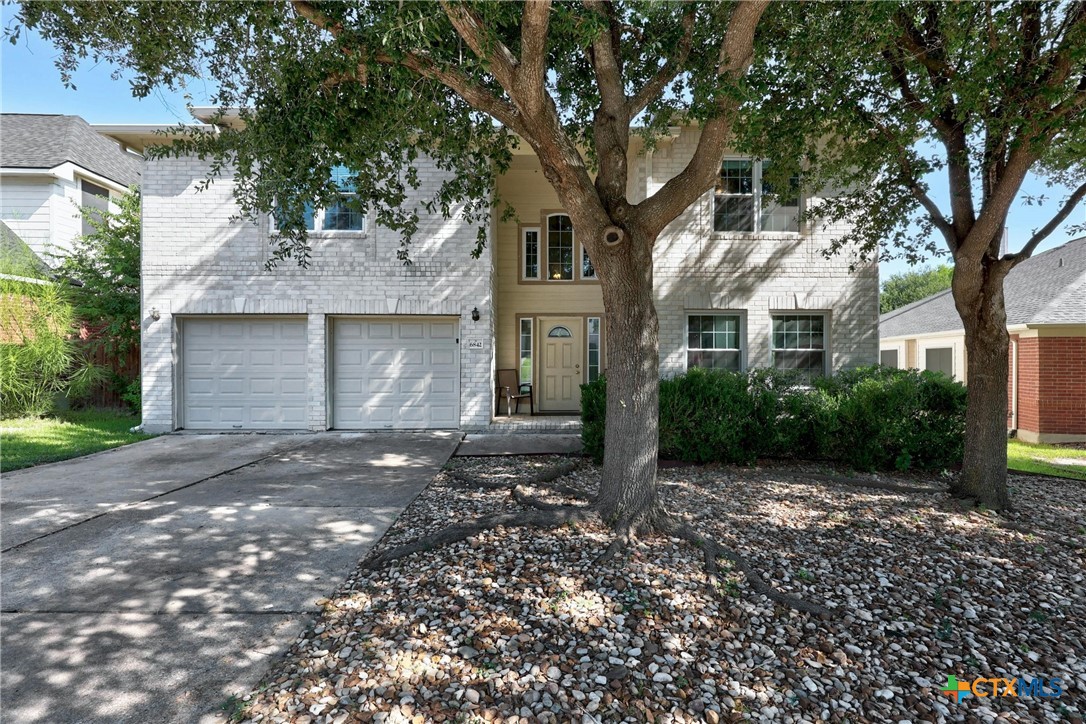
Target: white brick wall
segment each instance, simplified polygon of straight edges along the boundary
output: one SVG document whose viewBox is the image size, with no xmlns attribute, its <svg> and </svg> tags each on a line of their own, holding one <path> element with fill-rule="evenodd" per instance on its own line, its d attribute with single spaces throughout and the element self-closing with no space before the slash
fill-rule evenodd
<svg viewBox="0 0 1086 724">
<path fill-rule="evenodd" d="M 176 381 L 179 374 L 179 318 L 194 314 L 307 315 L 309 377 L 307 381 L 309 429 L 319 430 L 328 428 L 326 361 L 328 315 L 454 315 L 460 319 L 462 387 L 461 398 L 461 427 L 481 427 L 489 424 L 493 357 L 491 326 L 491 258 L 488 250 L 479 261 L 469 257 L 475 241 L 476 228 L 457 220 L 445 221 L 439 215 L 423 216 L 412 247 L 413 266 L 405 267 L 397 259 L 398 233 L 372 225 L 366 234 L 313 235 L 311 265 L 304 270 L 287 261 L 271 272 L 264 269 L 271 243 L 266 226 L 230 219 L 236 212 L 231 181 L 219 179 L 204 192 L 195 191 L 208 166 L 195 158 L 148 160 L 143 177 L 143 423 L 147 430 L 162 431 L 178 427 Z M 420 194 L 430 194 L 441 179 L 438 169 L 428 168 L 419 173 L 424 182 Z M 468 350 L 468 340 L 481 339 L 484 349 Z M 470 311 L 477 306 L 483 318 L 472 323 Z M 161 319 L 151 320 L 151 308 L 157 309 Z"/>
<path fill-rule="evenodd" d="M 686 316 L 697 311 L 732 310 L 745 312 L 747 368 L 770 366 L 770 312 L 796 310 L 828 312 L 831 365 L 834 370 L 878 362 L 878 272 L 876 263 L 858 265 L 854 274 L 849 272 L 849 264 L 857 260 L 844 253 L 826 260 L 820 252 L 845 228 L 816 225 L 798 234 L 713 234 L 713 193 L 708 193 L 665 229 L 658 240 L 654 256 L 657 311 L 660 319 L 661 373 L 667 377 L 686 370 Z M 675 141 L 661 144 L 652 155 L 650 180 L 644 158 L 637 166 L 636 184 L 652 193 L 685 166 L 694 151 L 698 132 L 686 127 Z"/>
<path fill-rule="evenodd" d="M 315 431 L 329 426 L 326 371 L 328 315 L 454 315 L 460 318 L 461 360 L 461 428 L 478 430 L 490 424 L 493 405 L 495 267 L 490 244 L 480 260 L 470 259 L 476 230 L 463 222 L 424 215 L 411 249 L 415 265 L 405 268 L 396 258 L 398 233 L 373 226 L 366 234 L 314 236 L 311 266 L 304 270 L 287 261 L 271 272 L 263 269 L 271 244 L 266 227 L 230 219 L 236 212 L 229 180 L 218 180 L 205 192 L 195 192 L 207 169 L 205 163 L 192 158 L 148 161 L 143 176 L 143 415 L 148 431 L 177 428 L 178 316 L 195 314 L 308 315 L 308 425 Z M 847 254 L 825 259 L 819 252 L 844 229 L 815 226 L 798 234 L 718 235 L 712 233 L 712 194 L 708 194 L 668 227 L 657 242 L 655 280 L 661 332 L 661 365 L 664 376 L 682 372 L 686 365 L 686 315 L 699 311 L 742 310 L 746 319 L 747 367 L 770 365 L 770 314 L 775 311 L 810 310 L 828 313 L 832 369 L 875 363 L 878 358 L 878 273 L 875 264 L 860 265 L 850 274 Z M 696 130 L 684 129 L 676 140 L 660 144 L 649 162 L 643 155 L 632 164 L 631 201 L 644 198 L 685 165 L 696 145 Z M 422 169 L 423 194 L 429 194 L 442 177 L 436 168 Z M 472 323 L 470 313 L 477 306 L 482 318 Z M 150 319 L 152 306 L 161 313 L 158 322 Z M 468 349 L 472 340 L 482 341 L 482 349 Z"/>
</svg>

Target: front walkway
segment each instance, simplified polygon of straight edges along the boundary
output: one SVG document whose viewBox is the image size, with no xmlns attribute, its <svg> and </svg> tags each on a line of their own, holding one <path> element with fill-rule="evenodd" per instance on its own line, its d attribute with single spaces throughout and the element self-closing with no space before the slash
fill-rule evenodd
<svg viewBox="0 0 1086 724">
<path fill-rule="evenodd" d="M 3 493 L 0 697 L 6 722 L 222 722 L 220 707 L 231 694 L 255 687 L 272 657 L 287 645 L 393 521 L 438 472 L 460 442 L 460 433 L 330 433 L 313 435 L 172 435 L 84 458 L 4 475 Z"/>
</svg>

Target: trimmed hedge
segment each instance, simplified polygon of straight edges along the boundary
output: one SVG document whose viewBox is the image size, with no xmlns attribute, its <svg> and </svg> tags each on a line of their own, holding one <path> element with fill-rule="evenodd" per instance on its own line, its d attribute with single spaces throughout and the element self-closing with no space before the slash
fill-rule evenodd
<svg viewBox="0 0 1086 724">
<path fill-rule="evenodd" d="M 938 373 L 875 366 L 846 371 L 805 386 L 794 373 L 762 369 L 741 373 L 696 369 L 660 382 L 660 457 L 698 463 L 750 464 L 760 457 L 824 459 L 845 463 L 858 470 L 944 469 L 960 463 L 963 454 L 966 396 L 965 387 Z M 606 401 L 606 380 L 602 378 L 582 387 L 582 434 L 585 451 L 598 460 L 603 460 Z"/>
</svg>

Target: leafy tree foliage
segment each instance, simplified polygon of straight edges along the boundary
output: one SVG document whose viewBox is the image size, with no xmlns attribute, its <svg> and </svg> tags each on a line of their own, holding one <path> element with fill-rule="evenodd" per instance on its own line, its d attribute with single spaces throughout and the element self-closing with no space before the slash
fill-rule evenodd
<svg viewBox="0 0 1086 724">
<path fill-rule="evenodd" d="M 139 191 L 132 187 L 118 202 L 118 211 L 83 208 L 82 213 L 92 226 L 93 233 L 77 238 L 70 253 L 63 258 L 57 274 L 75 282 L 69 293 L 77 317 L 93 330 L 92 343 L 101 345 L 111 354 L 122 353 L 140 342 L 140 250 L 141 228 Z"/>
<path fill-rule="evenodd" d="M 854 243 L 869 257 L 882 248 L 914 260 L 942 246 L 954 257 L 952 295 L 966 331 L 969 409 L 963 469 L 955 490 L 995 508 L 1010 507 L 1006 484 L 1007 333 L 1002 280 L 1070 215 L 1086 191 L 1086 2 L 903 2 L 777 4 L 752 82 L 758 88 L 743 131 L 747 144 L 776 158 L 802 157 L 806 182 L 814 188 L 833 186 L 852 190 L 809 209 L 812 218 L 853 222 L 852 230 L 835 240 L 832 251 Z M 1000 253 L 1001 234 L 1024 179 L 1032 172 L 1072 190 L 1056 204 L 1051 218 L 1015 251 Z M 950 203 L 943 209 L 933 197 L 927 180 L 934 172 L 946 177 Z"/>
<path fill-rule="evenodd" d="M 953 267 L 944 264 L 937 267 L 914 270 L 893 275 L 884 282 L 880 294 L 880 312 L 884 314 L 950 288 L 952 283 Z"/>
<path fill-rule="evenodd" d="M 423 153 L 451 174 L 420 208 L 478 223 L 481 249 L 496 195 L 495 178 L 508 167 L 514 145 L 530 145 L 592 259 L 600 281 L 608 322 L 610 351 L 607 450 L 596 510 L 626 538 L 638 529 L 678 530 L 659 505 L 655 477 L 659 369 L 658 326 L 652 287 L 652 249 L 661 230 L 714 185 L 745 88 L 742 81 L 752 61 L 755 31 L 769 0 L 726 2 L 460 2 L 268 2 L 24 3 L 9 34 L 29 25 L 58 46 L 60 71 L 67 74 L 88 54 L 132 72 L 138 96 L 161 84 L 176 89 L 188 76 L 212 77 L 217 83 L 216 104 L 224 108 L 222 134 L 193 134 L 166 152 L 200 154 L 214 160 L 212 174 L 231 173 L 242 214 L 252 220 L 275 211 L 283 233 L 271 261 L 308 260 L 309 248 L 303 222 L 305 204 L 327 205 L 339 197 L 329 171 L 340 164 L 356 171 L 357 205 L 365 205 L 379 224 L 402 231 L 401 259 L 408 260 L 419 209 L 406 202 L 420 182 L 414 164 Z M 699 146 L 686 167 L 646 199 L 627 199 L 631 137 L 639 132 L 651 143 L 679 118 L 700 126 Z"/>
</svg>

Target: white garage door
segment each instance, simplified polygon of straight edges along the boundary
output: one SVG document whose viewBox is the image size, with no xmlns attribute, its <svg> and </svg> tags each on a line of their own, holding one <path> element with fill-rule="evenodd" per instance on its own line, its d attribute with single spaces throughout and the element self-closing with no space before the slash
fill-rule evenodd
<svg viewBox="0 0 1086 724">
<path fill-rule="evenodd" d="M 394 318 L 339 318 L 333 323 L 333 426 L 340 429 L 387 429 L 455 428 L 459 426 L 459 351 L 456 319 Z"/>
<path fill-rule="evenodd" d="M 272 319 L 207 317 L 185 319 L 182 328 L 183 403 L 182 422 L 186 429 L 306 429 L 306 322 L 299 319 Z"/>
</svg>

